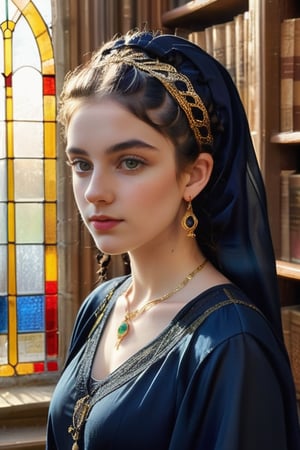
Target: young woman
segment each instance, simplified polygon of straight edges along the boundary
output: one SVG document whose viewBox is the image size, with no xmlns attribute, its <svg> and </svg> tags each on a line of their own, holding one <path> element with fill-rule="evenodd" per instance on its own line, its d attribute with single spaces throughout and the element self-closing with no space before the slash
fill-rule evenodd
<svg viewBox="0 0 300 450">
<path fill-rule="evenodd" d="M 83 220 L 100 251 L 106 255 L 129 254 L 131 274 L 100 284 L 84 303 L 77 318 L 66 364 L 52 399 L 49 413 L 47 450 L 117 450 L 121 448 L 133 450 L 299 450 L 300 444 L 295 395 L 288 359 L 283 345 L 274 259 L 266 209 L 264 188 L 253 148 L 246 118 L 237 92 L 226 70 L 210 56 L 188 41 L 175 36 L 136 32 L 109 42 L 92 57 L 91 61 L 67 76 L 61 98 L 60 119 L 66 131 L 66 153 L 72 172 L 75 198 Z"/>
</svg>

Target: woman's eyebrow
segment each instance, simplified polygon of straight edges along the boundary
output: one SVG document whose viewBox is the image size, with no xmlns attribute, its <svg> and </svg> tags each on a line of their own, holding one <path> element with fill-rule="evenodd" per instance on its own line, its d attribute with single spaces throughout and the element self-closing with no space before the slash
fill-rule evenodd
<svg viewBox="0 0 300 450">
<path fill-rule="evenodd" d="M 127 141 L 119 142 L 105 149 L 105 153 L 113 153 L 118 152 L 124 150 L 138 148 L 143 148 L 152 150 L 156 150 L 156 147 L 142 140 L 137 139 L 133 139 Z M 66 150 L 66 154 L 69 155 L 75 155 L 88 156 L 88 152 L 82 149 L 75 147 L 67 147 Z"/>
</svg>

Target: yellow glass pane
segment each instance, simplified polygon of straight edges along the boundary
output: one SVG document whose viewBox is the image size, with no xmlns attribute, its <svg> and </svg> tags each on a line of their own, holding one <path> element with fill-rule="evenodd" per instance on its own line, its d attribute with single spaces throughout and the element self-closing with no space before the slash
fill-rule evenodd
<svg viewBox="0 0 300 450">
<path fill-rule="evenodd" d="M 9 316 L 8 320 L 9 324 L 9 339 L 8 356 L 10 364 L 15 365 L 16 365 L 18 356 L 17 351 L 17 323 L 16 300 L 16 296 L 12 295 L 8 297 L 9 312 Z"/>
<path fill-rule="evenodd" d="M 7 193 L 7 197 L 8 201 L 13 201 L 14 199 L 14 168 L 13 161 L 12 159 L 8 159 L 7 164 L 7 174 L 8 184 L 7 189 L 8 189 Z"/>
<path fill-rule="evenodd" d="M 49 159 L 45 160 L 45 200 L 48 201 L 55 201 L 56 199 L 56 160 L 52 159 Z"/>
<path fill-rule="evenodd" d="M 56 246 L 48 245 L 46 246 L 45 261 L 45 269 L 46 281 L 56 281 L 57 279 L 57 251 Z"/>
<path fill-rule="evenodd" d="M 46 244 L 56 244 L 57 239 L 56 226 L 56 204 L 54 203 L 49 203 L 45 205 L 45 240 Z"/>
<path fill-rule="evenodd" d="M 12 119 L 9 119 L 10 115 L 8 110 L 6 115 L 8 121 L 7 126 L 7 156 L 10 158 L 14 157 L 13 156 L 13 141 L 14 143 L 13 134 L 13 126 Z M 12 113 L 12 102 L 10 101 L 6 103 L 9 110 L 10 105 L 11 107 L 11 115 Z"/>
<path fill-rule="evenodd" d="M 13 244 L 8 244 L 8 290 L 9 294 L 14 295 L 16 295 L 16 258 L 15 245 Z"/>
<path fill-rule="evenodd" d="M 46 30 L 42 34 L 37 37 L 37 42 L 40 49 L 41 55 L 41 59 L 42 61 L 46 61 L 52 58 L 53 58 L 53 49 L 51 41 L 47 30 L 45 29 Z"/>
<path fill-rule="evenodd" d="M 51 121 L 55 122 L 56 118 L 56 101 L 55 96 L 51 95 L 45 95 L 44 98 L 44 120 L 47 121 Z"/>
<path fill-rule="evenodd" d="M 28 375 L 33 373 L 34 371 L 34 365 L 31 363 L 21 363 L 16 366 L 16 373 L 19 375 Z"/>
<path fill-rule="evenodd" d="M 55 158 L 56 156 L 56 124 L 53 122 L 45 122 L 44 127 L 44 142 L 45 140 L 44 147 L 44 154 L 45 158 Z"/>
<path fill-rule="evenodd" d="M 12 367 L 9 365 L 0 365 L 0 377 L 3 376 L 13 376 L 15 373 L 13 367 Z"/>
<path fill-rule="evenodd" d="M 15 240 L 15 211 L 14 204 L 10 202 L 8 204 L 8 241 L 10 242 L 14 242 Z"/>
<path fill-rule="evenodd" d="M 54 60 L 52 57 L 51 59 L 42 61 L 42 74 L 45 75 L 54 75 L 55 73 L 55 69 Z"/>
<path fill-rule="evenodd" d="M 33 33 L 36 37 L 40 35 L 44 32 L 45 28 L 45 24 L 42 18 L 32 2 L 28 2 L 25 6 L 20 8 L 25 16 L 32 29 Z"/>
</svg>

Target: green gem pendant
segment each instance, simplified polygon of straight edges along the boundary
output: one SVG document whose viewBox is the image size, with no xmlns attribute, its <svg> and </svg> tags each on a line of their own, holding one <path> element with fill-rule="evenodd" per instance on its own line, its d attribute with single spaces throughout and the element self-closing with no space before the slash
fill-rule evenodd
<svg viewBox="0 0 300 450">
<path fill-rule="evenodd" d="M 117 332 L 117 336 L 116 349 L 118 349 L 120 344 L 124 338 L 125 338 L 129 331 L 129 324 L 127 320 L 125 319 L 120 325 L 118 328 Z"/>
</svg>

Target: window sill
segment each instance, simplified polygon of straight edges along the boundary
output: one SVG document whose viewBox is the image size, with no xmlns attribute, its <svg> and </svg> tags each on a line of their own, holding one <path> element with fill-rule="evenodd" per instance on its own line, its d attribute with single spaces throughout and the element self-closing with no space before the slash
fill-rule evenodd
<svg viewBox="0 0 300 450">
<path fill-rule="evenodd" d="M 19 387 L 0 388 L 0 449 L 11 450 L 11 449 L 34 450 L 45 449 L 45 435 L 48 409 L 50 400 L 54 389 L 54 385 L 48 385 L 46 386 L 35 386 Z"/>
</svg>

